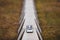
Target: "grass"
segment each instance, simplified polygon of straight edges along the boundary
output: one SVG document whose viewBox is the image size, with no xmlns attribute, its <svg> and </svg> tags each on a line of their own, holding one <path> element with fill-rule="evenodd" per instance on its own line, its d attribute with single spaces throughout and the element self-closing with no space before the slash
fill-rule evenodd
<svg viewBox="0 0 60 40">
<path fill-rule="evenodd" d="M 0 40 L 17 40 L 17 30 L 19 26 L 19 21 L 20 15 L 22 4 L 22 0 L 0 0 Z"/>
<path fill-rule="evenodd" d="M 60 1 L 58 0 L 35 0 L 37 11 L 39 22 L 40 20 L 40 24 L 42 31 L 42 35 L 44 40 L 60 40 L 60 31 L 59 33 L 60 29 Z"/>
</svg>

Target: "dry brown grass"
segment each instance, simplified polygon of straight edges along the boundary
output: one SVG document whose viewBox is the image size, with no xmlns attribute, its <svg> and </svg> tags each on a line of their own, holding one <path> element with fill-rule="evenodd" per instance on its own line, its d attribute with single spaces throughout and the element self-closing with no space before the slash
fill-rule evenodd
<svg viewBox="0 0 60 40">
<path fill-rule="evenodd" d="M 53 1 L 55 0 L 49 0 L 51 1 L 47 0 L 47 1 L 42 0 L 44 1 L 38 0 L 35 1 L 36 4 L 38 17 L 40 22 L 40 25 L 42 29 L 42 35 L 44 40 L 60 40 L 60 31 L 59 33 L 60 29 L 60 2 L 57 2 L 57 0 Z"/>
<path fill-rule="evenodd" d="M 16 39 L 17 37 L 17 30 L 19 26 L 19 20 L 21 9 L 22 4 L 22 0 L 0 0 L 0 40 L 18 40 Z"/>
</svg>

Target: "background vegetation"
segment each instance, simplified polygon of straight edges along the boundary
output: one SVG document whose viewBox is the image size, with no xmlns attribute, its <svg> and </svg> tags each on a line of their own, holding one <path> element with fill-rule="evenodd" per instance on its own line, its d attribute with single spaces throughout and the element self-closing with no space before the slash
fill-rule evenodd
<svg viewBox="0 0 60 40">
<path fill-rule="evenodd" d="M 40 23 L 41 29 L 42 27 L 42 35 L 44 39 L 45 40 L 60 40 L 60 0 L 35 0 L 37 11 L 38 16 Z M 22 2 L 22 0 L 0 0 L 0 40 L 17 40 L 17 30 L 19 26 L 19 18 L 21 10 Z"/>
<path fill-rule="evenodd" d="M 42 35 L 44 40 L 60 40 L 60 0 L 35 0 L 37 11 L 38 16 L 40 23 L 40 25 L 42 29 Z"/>
<path fill-rule="evenodd" d="M 17 30 L 19 26 L 19 20 L 20 14 L 21 10 L 20 12 L 22 4 L 22 0 L 0 0 L 0 40 L 18 40 L 16 39 L 17 37 Z"/>
</svg>

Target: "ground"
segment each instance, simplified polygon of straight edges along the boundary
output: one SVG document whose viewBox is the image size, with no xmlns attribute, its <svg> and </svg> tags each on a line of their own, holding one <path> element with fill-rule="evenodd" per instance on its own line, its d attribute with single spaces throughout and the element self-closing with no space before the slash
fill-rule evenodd
<svg viewBox="0 0 60 40">
<path fill-rule="evenodd" d="M 42 36 L 44 40 L 60 40 L 60 0 L 35 0 L 37 12 L 39 21 L 42 31 Z M 0 40 L 17 40 L 17 35 L 18 37 L 17 33 L 18 35 L 17 30 L 19 26 L 20 12 L 21 12 L 22 0 L 0 0 Z"/>
<path fill-rule="evenodd" d="M 35 1 L 37 12 L 38 17 L 39 21 L 42 31 L 42 36 L 44 40 L 60 40 L 60 1 L 58 0 L 35 0 Z"/>
<path fill-rule="evenodd" d="M 17 33 L 18 34 L 17 30 L 19 26 L 20 15 L 21 13 L 22 0 L 0 0 L 0 40 L 17 40 L 17 35 L 18 37 Z"/>
</svg>

